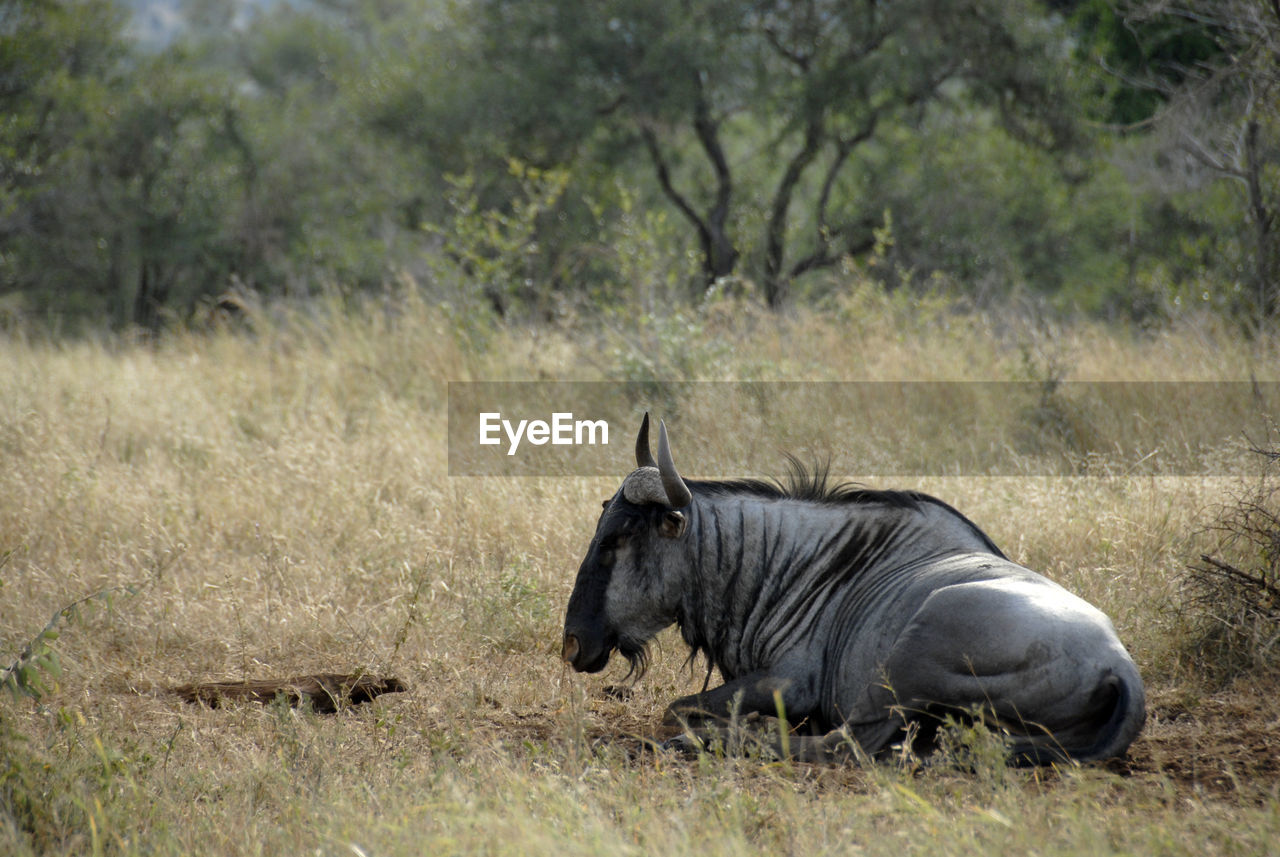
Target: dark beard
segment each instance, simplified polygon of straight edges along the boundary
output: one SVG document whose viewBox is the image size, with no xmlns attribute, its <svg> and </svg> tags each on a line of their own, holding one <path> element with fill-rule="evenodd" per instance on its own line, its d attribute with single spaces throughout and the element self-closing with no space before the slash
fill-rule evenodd
<svg viewBox="0 0 1280 857">
<path fill-rule="evenodd" d="M 617 650 L 627 661 L 630 667 L 629 671 L 623 681 L 633 678 L 638 681 L 648 669 L 650 658 L 649 648 L 646 643 L 624 637 L 618 640 Z"/>
</svg>

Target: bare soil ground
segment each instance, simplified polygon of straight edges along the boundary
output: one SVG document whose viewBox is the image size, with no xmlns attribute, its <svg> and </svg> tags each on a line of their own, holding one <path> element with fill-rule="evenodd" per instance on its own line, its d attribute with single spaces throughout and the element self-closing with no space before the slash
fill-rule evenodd
<svg viewBox="0 0 1280 857">
<path fill-rule="evenodd" d="M 1148 718 L 1142 734 L 1123 758 L 1095 766 L 1123 778 L 1133 784 L 1181 798 L 1210 797 L 1260 806 L 1280 797 L 1280 690 L 1273 679 L 1248 679 L 1215 692 L 1195 695 L 1182 686 L 1148 686 Z M 586 738 L 597 751 L 620 750 L 635 763 L 654 755 L 653 742 L 673 734 L 660 723 L 660 715 L 629 704 L 625 694 L 607 688 L 590 700 Z M 529 709 L 509 708 L 497 699 L 485 699 L 489 711 L 476 726 L 476 737 L 486 737 L 496 743 L 553 743 L 564 736 L 563 714 L 548 704 Z M 798 766 L 827 785 L 858 788 L 870 785 L 855 766 L 803 765 Z M 694 763 L 674 753 L 663 753 L 664 764 L 678 767 Z M 1053 772 L 1043 772 L 1037 782 L 1053 781 Z"/>
<path fill-rule="evenodd" d="M 1164 778 L 1181 791 L 1205 792 L 1259 803 L 1275 799 L 1280 788 L 1280 709 L 1277 705 L 1277 688 L 1274 682 L 1242 681 L 1226 689 L 1199 697 L 1190 697 L 1184 688 L 1168 687 L 1148 688 L 1148 720 L 1143 733 L 1131 748 L 1127 758 L 1109 763 L 1109 769 L 1136 778 Z"/>
</svg>

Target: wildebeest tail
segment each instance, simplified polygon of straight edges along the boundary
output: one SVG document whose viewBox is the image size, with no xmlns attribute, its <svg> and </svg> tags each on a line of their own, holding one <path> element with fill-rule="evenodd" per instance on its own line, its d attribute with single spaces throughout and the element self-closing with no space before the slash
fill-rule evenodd
<svg viewBox="0 0 1280 857">
<path fill-rule="evenodd" d="M 1082 763 L 1122 756 L 1140 732 L 1145 720 L 1145 692 L 1141 679 L 1132 663 L 1126 663 L 1120 672 L 1107 672 L 1095 690 L 1097 717 L 1091 719 L 1095 727 L 1086 731 L 1094 736 L 1092 743 L 1086 743 L 1089 734 L 1025 736 L 1014 742 L 1010 748 L 1013 762 L 1025 766 L 1053 764 L 1071 760 Z"/>
</svg>

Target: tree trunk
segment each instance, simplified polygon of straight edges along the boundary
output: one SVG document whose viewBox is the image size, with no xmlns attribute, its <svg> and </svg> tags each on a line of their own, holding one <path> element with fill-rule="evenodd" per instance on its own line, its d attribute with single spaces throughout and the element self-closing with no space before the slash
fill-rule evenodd
<svg viewBox="0 0 1280 857">
<path fill-rule="evenodd" d="M 809 116 L 802 148 L 792 156 L 774 194 L 769 221 L 766 228 L 766 251 L 764 263 L 764 286 L 767 302 L 771 309 L 780 309 L 790 297 L 790 277 L 784 273 L 785 248 L 789 209 L 794 192 L 804 172 L 816 157 L 823 138 L 823 124 L 820 113 Z"/>
<path fill-rule="evenodd" d="M 1267 206 L 1262 186 L 1261 172 L 1262 168 L 1258 151 L 1259 124 L 1257 118 L 1250 118 L 1245 130 L 1245 178 L 1249 196 L 1250 218 L 1253 222 L 1255 246 L 1254 274 L 1255 310 L 1259 322 L 1272 318 L 1280 308 L 1277 301 L 1276 264 L 1277 250 L 1275 237 L 1272 231 L 1274 216 Z"/>
<path fill-rule="evenodd" d="M 715 201 L 705 216 L 699 213 L 688 200 L 674 185 L 667 162 L 653 128 L 647 125 L 641 125 L 641 137 L 650 156 L 662 191 L 696 230 L 702 255 L 704 285 L 711 286 L 720 278 L 729 275 L 735 270 L 739 254 L 728 232 L 732 183 L 727 160 L 719 144 L 716 126 L 707 115 L 704 105 L 700 105 L 695 118 L 695 129 L 716 175 L 717 189 Z"/>
<path fill-rule="evenodd" d="M 151 332 L 155 332 L 159 329 L 161 311 L 167 302 L 170 284 L 161 272 L 161 267 L 158 263 L 144 259 L 140 262 L 138 287 L 134 303 L 134 323 Z"/>
<path fill-rule="evenodd" d="M 708 286 L 713 285 L 719 278 L 732 274 L 740 254 L 728 234 L 727 228 L 732 192 L 732 178 L 727 158 L 719 139 L 719 125 L 711 116 L 709 104 L 702 92 L 701 78 L 697 77 L 699 97 L 695 105 L 694 128 L 716 178 L 716 197 L 706 216 L 706 237 L 704 241 L 705 262 L 704 267 Z"/>
<path fill-rule="evenodd" d="M 713 222 L 707 232 L 707 236 L 703 243 L 704 261 L 704 273 L 707 286 L 711 286 L 720 278 L 732 274 L 735 269 L 739 254 L 727 232 L 722 222 L 717 223 Z"/>
</svg>

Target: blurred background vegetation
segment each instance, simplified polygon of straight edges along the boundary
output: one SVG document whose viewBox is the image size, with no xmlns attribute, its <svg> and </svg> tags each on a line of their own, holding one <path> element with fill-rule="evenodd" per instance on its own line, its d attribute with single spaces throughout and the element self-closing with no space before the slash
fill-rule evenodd
<svg viewBox="0 0 1280 857">
<path fill-rule="evenodd" d="M 0 325 L 33 323 L 69 333 L 91 327 L 156 329 L 205 319 L 219 300 L 300 299 L 312 295 L 371 296 L 407 278 L 456 313 L 533 319 L 589 310 L 685 305 L 726 290 L 778 308 L 840 299 L 851 267 L 889 289 L 943 294 L 981 306 L 1026 299 L 1125 321 L 1154 324 L 1186 305 L 1207 305 L 1256 331 L 1280 313 L 1280 3 L 1275 0 L 698 0 L 5 0 L 0 8 Z"/>
</svg>

